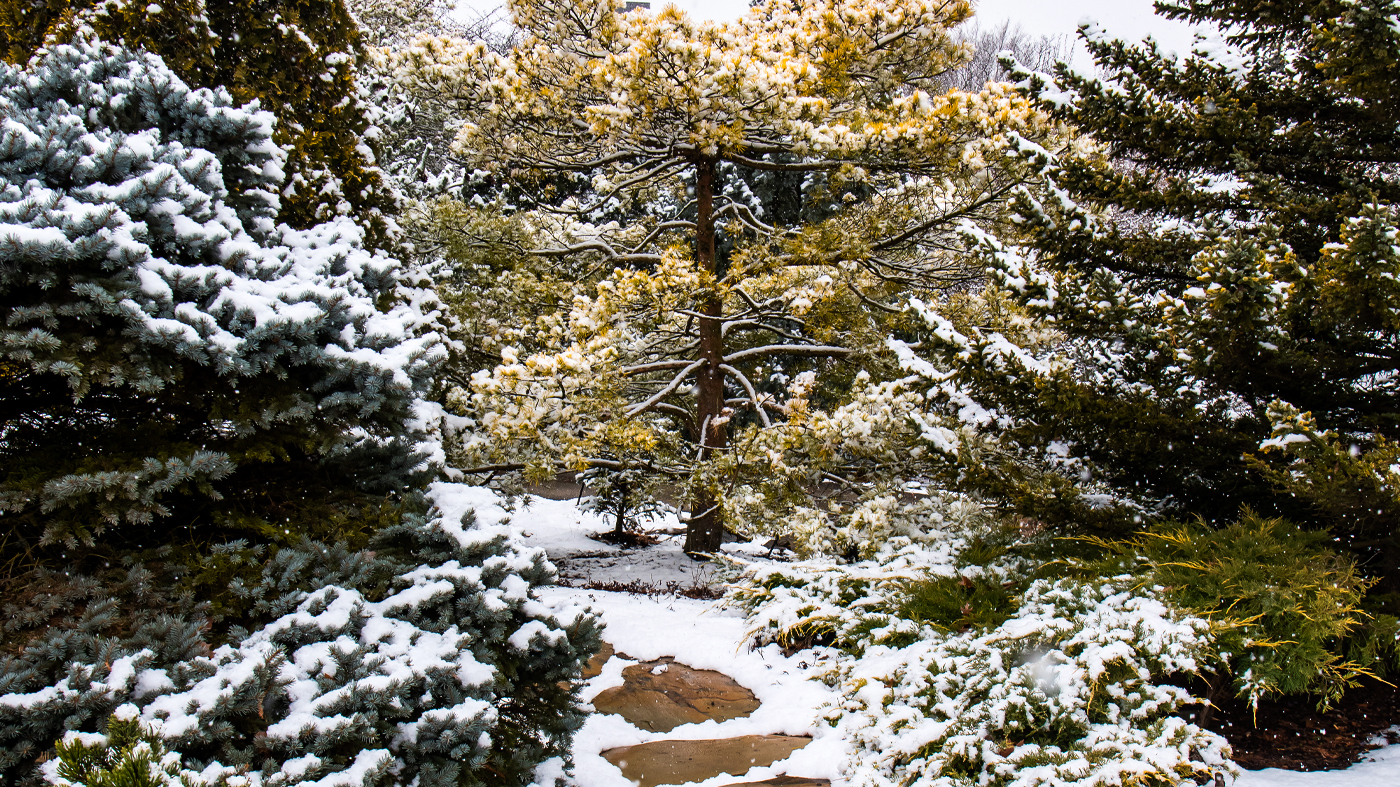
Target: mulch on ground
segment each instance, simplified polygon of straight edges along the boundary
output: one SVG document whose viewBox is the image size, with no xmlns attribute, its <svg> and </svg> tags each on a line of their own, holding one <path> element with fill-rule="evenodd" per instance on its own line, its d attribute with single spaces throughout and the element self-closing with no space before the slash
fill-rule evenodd
<svg viewBox="0 0 1400 787">
<path fill-rule="evenodd" d="M 651 597 L 682 597 L 700 600 L 712 600 L 722 598 L 725 590 L 698 583 L 685 584 L 675 581 L 667 581 L 663 583 L 650 583 L 639 580 L 625 582 L 614 580 L 606 581 L 578 580 L 567 578 L 560 578 L 557 583 L 563 587 L 626 593 Z"/>
<path fill-rule="evenodd" d="M 626 530 L 620 533 L 611 530 L 603 532 L 587 534 L 589 539 L 626 548 L 637 548 L 655 545 L 661 540 L 658 536 L 641 531 Z"/>
<path fill-rule="evenodd" d="M 1400 722 L 1400 688 L 1377 681 L 1369 681 L 1362 686 L 1351 690 L 1326 713 L 1317 711 L 1315 698 L 1292 697 L 1260 702 L 1257 717 L 1247 704 L 1233 699 L 1216 701 L 1217 708 L 1203 725 L 1225 737 L 1231 743 L 1236 763 L 1247 769 L 1277 768 L 1300 771 L 1341 769 L 1359 761 L 1382 740 L 1400 743 L 1400 735 L 1393 730 Z"/>
</svg>

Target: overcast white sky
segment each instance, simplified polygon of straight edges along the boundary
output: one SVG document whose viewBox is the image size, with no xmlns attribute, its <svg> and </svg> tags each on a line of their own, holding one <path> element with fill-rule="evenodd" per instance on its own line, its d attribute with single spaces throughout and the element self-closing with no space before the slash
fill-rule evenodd
<svg viewBox="0 0 1400 787">
<path fill-rule="evenodd" d="M 1153 13 L 1152 0 L 974 0 L 977 6 L 977 18 L 984 27 L 1000 24 L 1003 20 L 1011 19 L 1028 32 L 1047 35 L 1073 34 L 1082 18 L 1093 17 L 1108 31 L 1120 37 L 1135 41 L 1150 33 L 1168 48 L 1184 52 L 1191 44 L 1191 31 L 1186 26 L 1164 20 Z M 748 7 L 748 0 L 671 0 L 674 4 L 696 17 L 720 20 L 732 19 L 743 13 Z M 461 0 L 464 6 L 474 8 L 490 8 L 503 4 L 498 0 Z M 662 7 L 666 0 L 653 0 L 653 7 Z"/>
</svg>

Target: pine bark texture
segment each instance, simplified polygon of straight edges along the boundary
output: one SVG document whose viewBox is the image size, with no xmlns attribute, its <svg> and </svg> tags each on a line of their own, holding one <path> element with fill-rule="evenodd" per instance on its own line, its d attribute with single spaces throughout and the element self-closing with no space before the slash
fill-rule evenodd
<svg viewBox="0 0 1400 787">
<path fill-rule="evenodd" d="M 706 362 L 697 373 L 697 409 L 696 413 L 698 452 L 702 463 L 727 449 L 728 425 L 724 416 L 725 400 L 725 373 L 722 367 L 725 351 L 723 331 L 723 301 L 717 292 L 704 301 L 701 312 L 705 317 L 698 320 L 700 357 Z M 696 254 L 699 265 L 719 279 L 713 212 L 714 208 L 715 160 L 701 157 L 696 164 L 696 193 L 697 207 Z M 701 554 L 718 552 L 722 543 L 724 526 L 717 496 L 701 482 L 691 492 L 691 517 L 687 523 L 685 549 L 688 553 Z"/>
</svg>

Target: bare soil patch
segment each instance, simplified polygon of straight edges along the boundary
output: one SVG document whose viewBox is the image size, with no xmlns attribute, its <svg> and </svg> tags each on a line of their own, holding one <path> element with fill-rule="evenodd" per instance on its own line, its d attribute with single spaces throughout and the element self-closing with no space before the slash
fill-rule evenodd
<svg viewBox="0 0 1400 787">
<path fill-rule="evenodd" d="M 1342 769 L 1360 760 L 1381 741 L 1400 742 L 1400 735 L 1391 729 L 1400 723 L 1400 688 L 1377 681 L 1369 681 L 1362 686 L 1351 690 L 1332 708 L 1324 713 L 1317 711 L 1315 698 L 1302 696 L 1261 701 L 1256 716 L 1247 704 L 1233 699 L 1217 702 L 1217 709 L 1205 725 L 1226 738 L 1233 748 L 1235 762 L 1247 769 L 1276 768 L 1301 771 Z"/>
</svg>

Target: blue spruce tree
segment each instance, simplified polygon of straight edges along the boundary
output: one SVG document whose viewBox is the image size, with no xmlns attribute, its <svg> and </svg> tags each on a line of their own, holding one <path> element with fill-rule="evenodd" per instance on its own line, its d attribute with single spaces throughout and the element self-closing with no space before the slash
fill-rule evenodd
<svg viewBox="0 0 1400 787">
<path fill-rule="evenodd" d="M 135 720 L 207 785 L 241 775 L 247 785 L 295 785 L 337 775 L 341 784 L 432 787 L 530 784 L 538 764 L 557 757 L 567 762 L 572 734 L 583 722 L 574 688 L 583 663 L 599 647 L 599 622 L 583 608 L 544 605 L 533 589 L 556 580 L 541 551 L 521 548 L 505 525 L 477 520 L 455 497 L 460 487 L 445 485 L 433 489 L 435 506 L 428 516 L 412 515 L 376 534 L 367 551 L 307 540 L 276 552 L 249 582 L 235 581 L 231 593 L 248 605 L 244 620 L 260 621 L 251 632 L 234 627 L 226 644 L 214 648 L 202 610 L 181 610 L 137 568 L 119 585 L 106 588 L 151 608 L 125 614 L 92 583 L 60 583 L 52 606 L 82 605 L 81 619 L 54 627 L 33 613 L 44 604 L 4 608 L 7 639 L 29 633 L 29 641 L 0 658 L 0 782 L 27 786 L 66 773 L 119 769 L 125 755 L 112 719 Z M 38 767 L 57 741 L 59 758 Z"/>
<path fill-rule="evenodd" d="M 0 66 L 0 233 L 0 365 L 0 524 L 6 536 L 5 553 L 22 567 L 80 548 L 103 557 L 175 543 L 204 544 L 228 535 L 269 543 L 295 542 L 300 533 L 354 530 L 395 494 L 422 482 L 430 469 L 411 421 L 441 347 L 399 279 L 396 261 L 361 248 L 361 228 L 344 218 L 299 231 L 277 223 L 283 151 L 271 141 L 272 116 L 236 107 L 224 92 L 189 89 L 154 56 L 86 44 L 58 47 L 27 68 Z"/>
<path fill-rule="evenodd" d="M 0 538 L 6 595 L 0 628 L 0 783 L 24 785 L 121 769 L 163 749 L 200 782 L 293 785 L 333 776 L 344 785 L 526 785 L 540 761 L 568 755 L 570 735 L 582 721 L 573 687 L 582 663 L 598 647 L 598 622 L 585 610 L 545 605 L 534 590 L 555 578 L 542 553 L 521 548 L 499 522 L 477 523 L 452 485 L 421 491 L 436 469 L 427 386 L 443 350 L 432 327 L 434 300 L 405 283 L 394 260 L 362 247 L 362 229 L 345 217 L 300 230 L 278 222 L 285 151 L 272 141 L 273 118 L 217 90 L 189 88 L 158 57 L 96 42 L 56 46 L 23 67 L 0 65 Z"/>
</svg>

